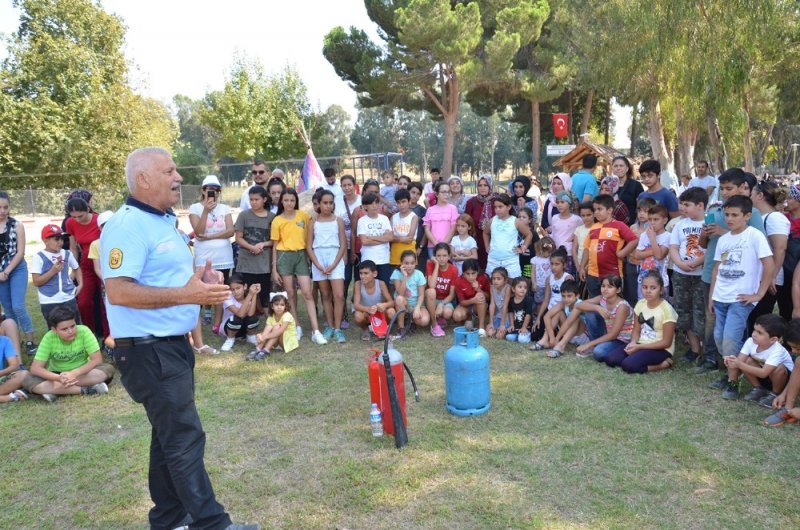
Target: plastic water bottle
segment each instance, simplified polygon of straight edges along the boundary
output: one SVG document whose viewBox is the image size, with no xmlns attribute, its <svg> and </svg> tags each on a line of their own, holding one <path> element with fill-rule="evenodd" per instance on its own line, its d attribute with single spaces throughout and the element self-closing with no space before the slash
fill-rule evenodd
<svg viewBox="0 0 800 530">
<path fill-rule="evenodd" d="M 373 437 L 381 437 L 383 434 L 383 430 L 381 413 L 376 403 L 372 403 L 371 407 L 370 416 L 370 421 L 372 432 Z"/>
</svg>

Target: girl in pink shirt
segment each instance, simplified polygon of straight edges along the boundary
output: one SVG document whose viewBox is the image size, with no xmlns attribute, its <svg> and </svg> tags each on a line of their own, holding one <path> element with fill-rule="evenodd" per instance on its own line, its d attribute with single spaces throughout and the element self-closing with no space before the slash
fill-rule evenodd
<svg viewBox="0 0 800 530">
<path fill-rule="evenodd" d="M 450 196 L 450 188 L 447 182 L 440 181 L 435 184 L 434 189 L 438 203 L 429 207 L 424 217 L 424 228 L 428 243 L 428 255 L 433 260 L 433 249 L 439 243 L 444 243 L 449 244 L 455 233 L 456 227 L 456 222 L 459 216 L 457 208 L 453 205 L 448 203 Z"/>
<path fill-rule="evenodd" d="M 556 198 L 556 206 L 559 213 L 551 218 L 551 224 L 547 229 L 555 243 L 556 248 L 563 246 L 567 249 L 566 272 L 574 276 L 576 271 L 572 254 L 572 241 L 574 237 L 575 229 L 584 224 L 581 218 L 571 212 L 573 200 L 570 192 L 565 191 L 558 194 Z"/>
</svg>

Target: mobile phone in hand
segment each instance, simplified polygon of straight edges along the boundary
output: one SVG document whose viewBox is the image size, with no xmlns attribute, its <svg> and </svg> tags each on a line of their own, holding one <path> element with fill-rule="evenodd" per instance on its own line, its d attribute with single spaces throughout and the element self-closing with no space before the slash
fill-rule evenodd
<svg viewBox="0 0 800 530">
<path fill-rule="evenodd" d="M 214 198 L 218 195 L 217 194 L 216 190 L 207 190 L 207 197 L 210 198 Z"/>
</svg>

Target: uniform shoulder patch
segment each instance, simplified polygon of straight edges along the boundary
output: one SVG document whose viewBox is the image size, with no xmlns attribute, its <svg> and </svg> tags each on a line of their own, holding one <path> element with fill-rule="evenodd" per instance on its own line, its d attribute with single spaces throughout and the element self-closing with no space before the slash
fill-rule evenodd
<svg viewBox="0 0 800 530">
<path fill-rule="evenodd" d="M 123 252 L 117 248 L 113 248 L 109 254 L 109 267 L 112 269 L 117 269 L 121 266 L 123 259 Z"/>
</svg>

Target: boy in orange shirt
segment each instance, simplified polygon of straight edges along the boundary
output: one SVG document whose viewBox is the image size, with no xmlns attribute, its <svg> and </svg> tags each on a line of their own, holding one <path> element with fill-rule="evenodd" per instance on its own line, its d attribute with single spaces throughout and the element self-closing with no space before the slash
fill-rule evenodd
<svg viewBox="0 0 800 530">
<path fill-rule="evenodd" d="M 638 237 L 628 226 L 621 222 L 613 219 L 614 199 L 608 195 L 599 195 L 592 201 L 596 222 L 589 231 L 584 243 L 584 251 L 579 270 L 580 279 L 586 282 L 590 298 L 600 296 L 601 278 L 607 275 L 623 276 L 622 260 L 635 249 L 638 242 Z"/>
</svg>

